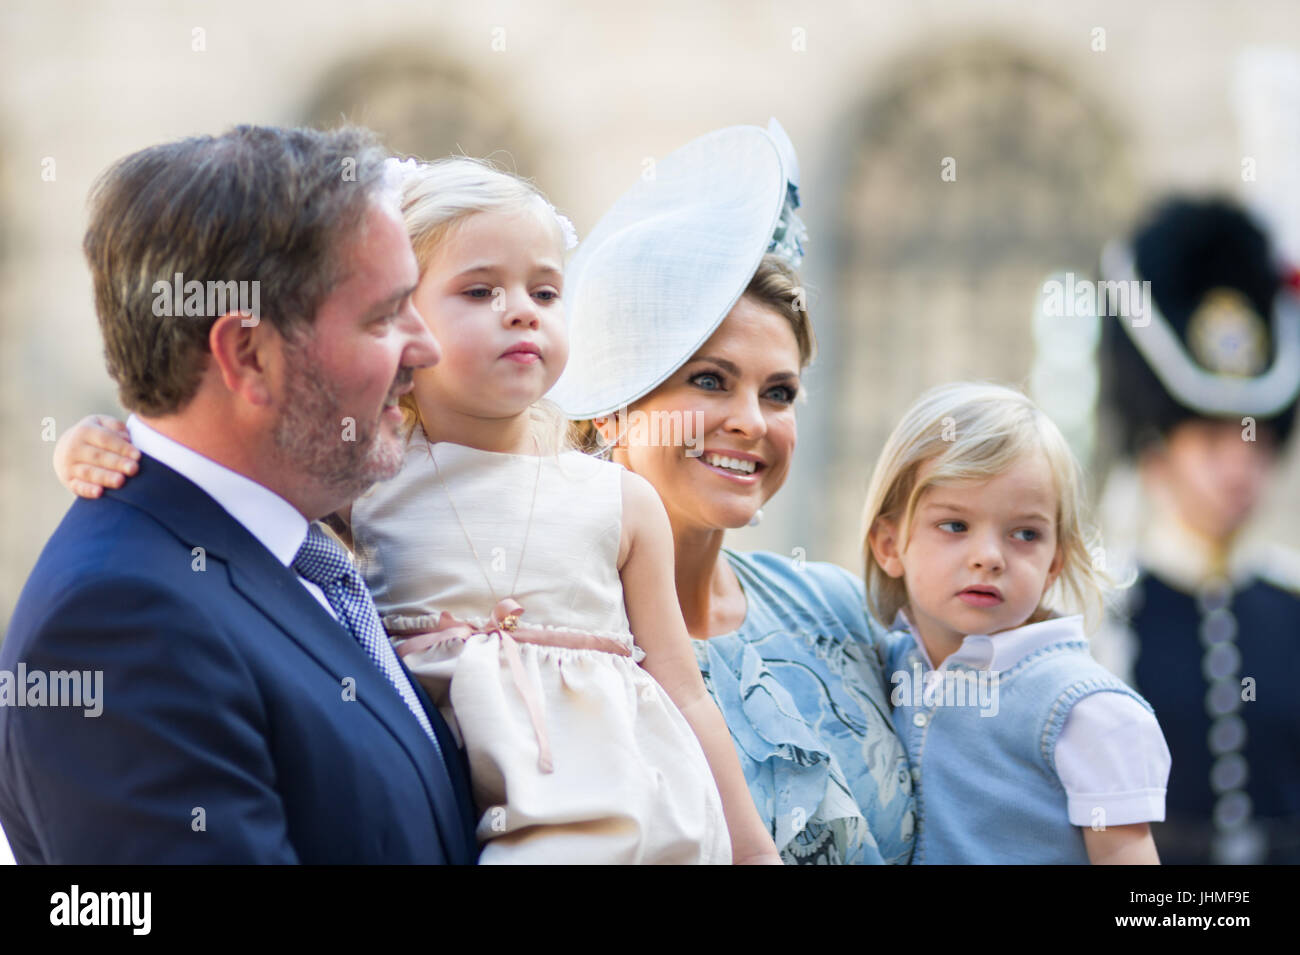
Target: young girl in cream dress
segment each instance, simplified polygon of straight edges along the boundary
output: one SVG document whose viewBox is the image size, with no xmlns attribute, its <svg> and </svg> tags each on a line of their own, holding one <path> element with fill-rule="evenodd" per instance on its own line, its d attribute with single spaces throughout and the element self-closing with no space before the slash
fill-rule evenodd
<svg viewBox="0 0 1300 955">
<path fill-rule="evenodd" d="M 773 842 L 753 805 L 725 724 L 704 686 L 676 600 L 670 527 L 662 505 L 649 483 L 613 464 L 565 448 L 563 419 L 540 400 L 563 371 L 568 351 L 563 304 L 563 257 L 573 229 L 530 184 L 478 161 L 458 158 L 432 163 L 393 163 L 402 183 L 403 212 L 422 274 L 414 299 L 444 353 L 436 366 L 416 371 L 414 391 L 401 400 L 411 430 L 399 476 L 373 487 L 338 518 L 397 650 L 445 715 L 468 754 L 485 863 L 780 863 Z"/>
</svg>

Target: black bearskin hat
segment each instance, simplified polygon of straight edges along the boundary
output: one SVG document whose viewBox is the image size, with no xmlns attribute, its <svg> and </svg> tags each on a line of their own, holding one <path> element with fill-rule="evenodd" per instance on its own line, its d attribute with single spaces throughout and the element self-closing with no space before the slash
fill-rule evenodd
<svg viewBox="0 0 1300 955">
<path fill-rule="evenodd" d="M 1260 429 L 1270 428 L 1281 445 L 1291 433 L 1300 387 L 1300 308 L 1272 254 L 1268 238 L 1243 210 L 1227 200 L 1176 198 L 1164 202 L 1137 230 L 1129 248 L 1113 243 L 1102 257 L 1102 281 L 1150 281 L 1151 314 L 1119 316 L 1102 311 L 1101 384 L 1108 416 L 1119 430 L 1124 451 L 1132 456 L 1189 418 L 1230 419 L 1254 418 Z"/>
</svg>

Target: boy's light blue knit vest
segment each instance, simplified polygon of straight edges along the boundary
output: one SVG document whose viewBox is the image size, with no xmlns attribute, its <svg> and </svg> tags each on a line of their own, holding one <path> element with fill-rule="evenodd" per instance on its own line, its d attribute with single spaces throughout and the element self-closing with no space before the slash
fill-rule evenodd
<svg viewBox="0 0 1300 955">
<path fill-rule="evenodd" d="M 893 713 L 895 727 L 906 748 L 912 768 L 918 824 L 912 864 L 1088 864 L 1082 830 L 1068 822 L 1066 791 L 1059 780 L 1054 761 L 1055 747 L 1072 706 L 1095 692 L 1125 693 L 1151 709 L 1143 698 L 1093 660 L 1084 640 L 1063 640 L 1034 651 L 997 676 L 997 715 L 983 717 L 978 705 L 943 705 L 942 696 L 929 707 L 907 694 Z M 925 661 L 910 634 L 893 633 L 887 679 L 900 670 L 913 674 L 924 671 Z M 958 663 L 953 669 L 972 670 Z"/>
</svg>

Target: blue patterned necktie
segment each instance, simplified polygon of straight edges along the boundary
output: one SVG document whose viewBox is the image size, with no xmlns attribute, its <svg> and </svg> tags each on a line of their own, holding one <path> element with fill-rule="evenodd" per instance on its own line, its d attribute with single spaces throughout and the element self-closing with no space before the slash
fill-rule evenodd
<svg viewBox="0 0 1300 955">
<path fill-rule="evenodd" d="M 441 757 L 441 747 L 410 682 L 407 673 L 388 640 L 369 590 L 342 548 L 331 539 L 318 524 L 313 522 L 310 526 L 307 538 L 296 554 L 291 567 L 305 579 L 319 586 L 341 622 L 350 632 L 407 705 Z"/>
</svg>

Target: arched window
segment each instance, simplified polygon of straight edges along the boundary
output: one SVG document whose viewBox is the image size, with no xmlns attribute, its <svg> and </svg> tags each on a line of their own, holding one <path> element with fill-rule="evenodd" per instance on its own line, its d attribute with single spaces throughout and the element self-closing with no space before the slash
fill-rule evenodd
<svg viewBox="0 0 1300 955">
<path fill-rule="evenodd" d="M 302 123 L 327 128 L 347 121 L 373 128 L 394 153 L 434 160 L 454 154 L 491 159 L 509 171 L 534 178 L 537 152 L 527 131 L 520 126 L 510 97 L 453 60 L 421 48 L 397 48 L 377 50 L 331 67 L 303 110 Z"/>
<path fill-rule="evenodd" d="M 928 386 L 958 379 L 991 379 L 1026 384 L 1034 357 L 1033 312 L 1041 281 L 1054 271 L 1071 270 L 1091 279 L 1102 243 L 1122 228 L 1136 203 L 1122 136 L 1111 119 L 1065 74 L 1000 43 L 971 42 L 903 61 L 884 74 L 889 78 L 841 123 L 831 150 L 839 167 L 823 177 L 811 214 L 830 227 L 832 261 L 808 277 L 822 292 L 815 301 L 823 345 L 810 430 L 801 428 L 801 481 L 818 482 L 832 493 L 798 493 L 821 536 L 820 550 L 852 567 L 860 562 L 858 527 L 845 516 L 860 513 L 871 467 L 899 414 Z"/>
</svg>

